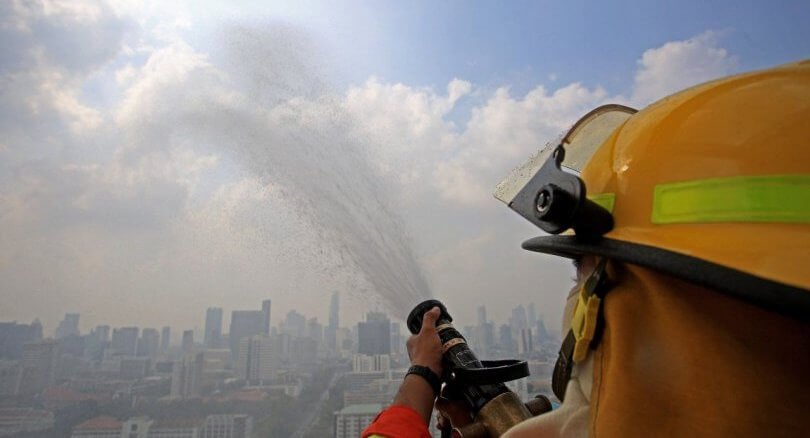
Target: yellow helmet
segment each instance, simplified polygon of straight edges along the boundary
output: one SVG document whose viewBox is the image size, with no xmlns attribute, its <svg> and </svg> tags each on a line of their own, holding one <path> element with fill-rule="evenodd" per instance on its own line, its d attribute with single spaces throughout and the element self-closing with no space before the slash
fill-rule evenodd
<svg viewBox="0 0 810 438">
<path fill-rule="evenodd" d="M 649 267 L 804 320 L 810 318 L 810 96 L 810 60 L 714 81 L 674 94 L 638 112 L 619 106 L 601 107 L 586 116 L 560 140 L 532 159 L 499 185 L 496 196 L 532 222 L 554 235 L 573 228 L 576 234 L 535 237 L 523 243 L 524 249 L 569 257 L 592 254 Z M 579 177 L 560 167 L 582 168 Z M 554 200 L 558 201 L 556 213 L 548 210 Z"/>
</svg>

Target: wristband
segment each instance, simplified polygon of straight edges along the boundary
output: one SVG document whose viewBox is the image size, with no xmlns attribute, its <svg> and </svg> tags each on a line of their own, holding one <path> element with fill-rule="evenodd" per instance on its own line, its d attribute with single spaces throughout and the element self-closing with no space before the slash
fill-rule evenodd
<svg viewBox="0 0 810 438">
<path fill-rule="evenodd" d="M 407 370 L 406 376 L 412 374 L 418 375 L 427 381 L 433 390 L 435 396 L 439 394 L 441 387 L 441 382 L 439 377 L 429 368 L 425 366 L 417 365 L 413 365 Z"/>
</svg>

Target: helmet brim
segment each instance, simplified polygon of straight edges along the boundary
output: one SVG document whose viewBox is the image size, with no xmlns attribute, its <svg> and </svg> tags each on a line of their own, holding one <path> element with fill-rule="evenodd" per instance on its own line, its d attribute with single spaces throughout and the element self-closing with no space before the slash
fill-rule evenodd
<svg viewBox="0 0 810 438">
<path fill-rule="evenodd" d="M 653 269 L 717 291 L 733 297 L 806 322 L 810 322 L 810 291 L 764 278 L 698 258 L 660 248 L 608 238 L 592 242 L 581 241 L 574 236 L 551 235 L 535 237 L 524 242 L 521 246 L 526 250 L 570 258 L 577 258 L 583 255 L 594 255 Z"/>
</svg>

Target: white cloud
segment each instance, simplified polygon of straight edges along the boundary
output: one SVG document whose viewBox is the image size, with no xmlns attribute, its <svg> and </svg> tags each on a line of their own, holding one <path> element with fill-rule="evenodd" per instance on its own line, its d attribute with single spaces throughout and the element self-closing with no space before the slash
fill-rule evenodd
<svg viewBox="0 0 810 438">
<path fill-rule="evenodd" d="M 4 290 L 33 294 L 0 315 L 32 312 L 54 287 L 62 293 L 49 310 L 51 319 L 65 309 L 105 303 L 124 310 L 110 316 L 125 321 L 130 307 L 157 321 L 171 313 L 184 324 L 193 324 L 199 309 L 228 300 L 248 303 L 265 295 L 269 285 L 294 293 L 282 294 L 290 307 L 317 300 L 326 278 L 348 289 L 365 290 L 371 282 L 394 291 L 415 263 L 406 232 L 401 234 L 400 213 L 415 221 L 410 227 L 433 284 L 448 298 L 485 300 L 498 287 L 516 291 L 496 304 L 504 307 L 533 296 L 536 260 L 520 251 L 518 241 L 535 231 L 491 198 L 493 187 L 508 171 L 594 106 L 616 99 L 600 86 L 575 83 L 536 87 L 524 95 L 513 95 L 508 85 L 489 91 L 457 77 L 439 90 L 371 79 L 342 93 L 330 92 L 309 60 L 308 45 L 295 32 L 239 29 L 231 33 L 221 58 L 199 52 L 165 29 L 148 28 L 150 12 L 136 18 L 140 35 L 124 42 L 120 34 L 83 54 L 79 63 L 56 56 L 52 40 L 66 29 L 121 24 L 120 17 L 140 4 L 123 2 L 113 10 L 95 3 L 49 3 L 36 11 L 14 4 L 17 15 L 1 24 L 25 49 L 0 53 L 13 61 L 0 68 L 2 82 L 14 85 L 0 106 L 3 142 L 0 146 L 0 229 L 0 247 L 15 248 L 0 255 L 0 276 Z M 630 99 L 641 103 L 734 69 L 734 58 L 719 46 L 717 35 L 710 32 L 685 41 L 671 42 L 642 54 Z M 83 100 L 83 88 L 100 69 L 121 92 L 121 98 L 105 108 Z M 96 36 L 79 32 L 65 42 L 79 51 Z M 364 282 L 346 273 L 361 268 L 381 272 Z M 35 20 L 51 20 L 53 33 L 35 34 Z M 545 267 L 555 288 L 568 281 Z M 41 266 L 55 266 L 45 283 L 40 280 Z M 180 12 L 169 28 L 189 26 Z M 457 110 L 463 106 L 470 119 L 460 123 Z M 238 298 L 224 296 L 232 287 L 241 290 Z M 405 246 L 404 256 L 390 249 Z"/>
<path fill-rule="evenodd" d="M 429 89 L 416 89 L 399 84 L 382 84 L 372 79 L 363 86 L 350 89 L 346 96 L 346 108 L 359 122 L 359 128 L 371 138 L 384 169 L 398 175 L 400 181 L 412 185 L 409 189 L 420 189 L 439 193 L 447 202 L 465 204 L 483 204 L 491 201 L 492 187 L 517 163 L 563 130 L 580 115 L 605 100 L 606 92 L 600 88 L 590 89 L 578 83 L 570 84 L 550 92 L 540 85 L 522 97 L 512 97 L 507 87 L 498 89 L 483 104 L 472 108 L 470 120 L 461 128 L 446 119 L 460 98 L 473 92 L 471 84 L 455 79 L 448 84 L 447 95 L 440 95 Z"/>
<path fill-rule="evenodd" d="M 722 34 L 714 31 L 707 31 L 697 36 L 681 41 L 672 41 L 644 52 L 638 62 L 638 70 L 635 76 L 634 88 L 631 99 L 634 104 L 642 106 L 685 88 L 730 74 L 737 68 L 737 59 L 719 45 Z"/>
</svg>

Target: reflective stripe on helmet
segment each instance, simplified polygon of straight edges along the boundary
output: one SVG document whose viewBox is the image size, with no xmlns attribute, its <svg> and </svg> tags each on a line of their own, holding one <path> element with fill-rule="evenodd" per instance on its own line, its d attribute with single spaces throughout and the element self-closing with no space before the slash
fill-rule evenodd
<svg viewBox="0 0 810 438">
<path fill-rule="evenodd" d="M 742 177 L 718 178 L 663 184 L 655 186 L 651 220 L 654 224 L 662 224 L 716 222 L 769 222 L 810 223 L 810 175 L 770 175 Z"/>
</svg>

